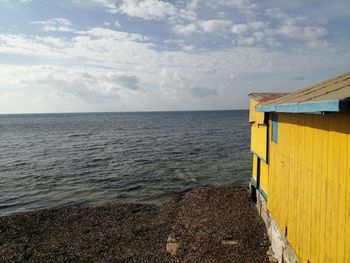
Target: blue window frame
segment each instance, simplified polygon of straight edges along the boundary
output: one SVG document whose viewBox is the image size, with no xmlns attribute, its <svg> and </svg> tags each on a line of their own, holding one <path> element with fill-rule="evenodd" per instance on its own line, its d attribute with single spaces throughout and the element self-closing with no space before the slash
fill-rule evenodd
<svg viewBox="0 0 350 263">
<path fill-rule="evenodd" d="M 272 141 L 276 143 L 278 143 L 278 114 L 272 114 Z"/>
</svg>

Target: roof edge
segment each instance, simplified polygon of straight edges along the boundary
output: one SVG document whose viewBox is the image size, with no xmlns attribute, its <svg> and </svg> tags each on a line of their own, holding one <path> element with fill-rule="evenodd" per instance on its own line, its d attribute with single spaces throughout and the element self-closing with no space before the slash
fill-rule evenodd
<svg viewBox="0 0 350 263">
<path fill-rule="evenodd" d="M 261 112 L 275 112 L 298 113 L 304 113 L 327 112 L 339 112 L 341 109 L 340 100 L 324 100 L 322 101 L 316 101 L 302 102 L 290 103 L 271 105 L 261 106 L 257 105 L 256 107 L 256 111 Z"/>
</svg>

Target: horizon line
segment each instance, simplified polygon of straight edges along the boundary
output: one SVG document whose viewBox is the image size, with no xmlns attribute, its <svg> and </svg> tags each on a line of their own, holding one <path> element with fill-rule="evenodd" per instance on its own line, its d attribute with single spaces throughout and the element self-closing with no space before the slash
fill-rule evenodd
<svg viewBox="0 0 350 263">
<path fill-rule="evenodd" d="M 216 109 L 218 110 L 213 109 L 209 109 L 191 110 L 157 110 L 137 111 L 87 111 L 76 111 L 68 112 L 70 111 L 64 112 L 28 112 L 8 113 L 0 113 L 0 115 L 30 115 L 51 114 L 78 114 L 105 113 L 152 113 L 173 112 L 196 112 L 217 111 L 237 111 L 250 110 L 247 108 L 245 109 Z"/>
</svg>

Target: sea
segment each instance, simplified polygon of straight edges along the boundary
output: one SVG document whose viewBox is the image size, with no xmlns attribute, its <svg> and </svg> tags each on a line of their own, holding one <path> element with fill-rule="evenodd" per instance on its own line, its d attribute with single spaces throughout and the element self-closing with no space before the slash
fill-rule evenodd
<svg viewBox="0 0 350 263">
<path fill-rule="evenodd" d="M 161 203 L 179 193 L 199 186 L 214 185 L 247 185 L 250 176 L 251 158 L 249 149 L 250 139 L 250 131 L 248 119 L 248 111 L 233 111 L 141 112 L 127 113 L 92 113 L 0 115 L 0 217 L 20 212 L 49 208 L 96 205 L 111 202 Z"/>
</svg>

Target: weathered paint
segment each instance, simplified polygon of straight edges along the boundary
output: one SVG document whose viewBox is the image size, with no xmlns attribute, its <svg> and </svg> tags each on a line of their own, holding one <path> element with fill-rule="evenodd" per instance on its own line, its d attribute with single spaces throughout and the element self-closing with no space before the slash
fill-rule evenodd
<svg viewBox="0 0 350 263">
<path fill-rule="evenodd" d="M 350 262 L 350 116 L 350 112 L 343 112 L 324 115 L 278 113 L 279 130 L 278 143 L 272 143 L 271 132 L 269 134 L 268 173 L 266 190 L 263 185 L 263 175 L 260 179 L 261 185 L 268 193 L 267 207 L 276 220 L 280 228 L 284 234 L 287 227 L 287 238 L 301 262 Z M 272 124 L 271 116 L 269 116 L 269 128 Z"/>
</svg>

